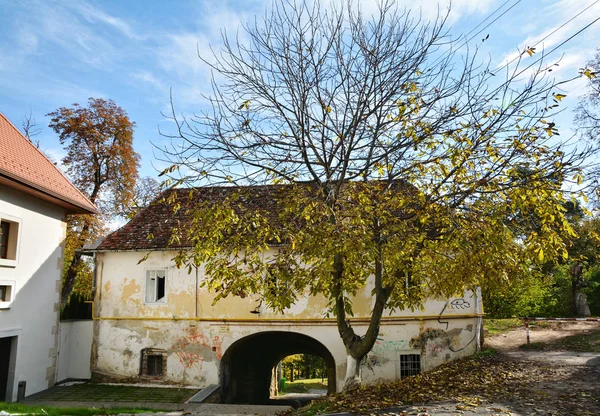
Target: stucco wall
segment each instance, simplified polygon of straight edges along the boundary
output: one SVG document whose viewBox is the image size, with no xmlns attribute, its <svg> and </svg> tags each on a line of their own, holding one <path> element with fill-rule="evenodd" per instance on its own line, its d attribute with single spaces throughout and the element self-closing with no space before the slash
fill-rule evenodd
<svg viewBox="0 0 600 416">
<path fill-rule="evenodd" d="M 29 395 L 45 389 L 54 384 L 56 375 L 56 360 L 57 332 L 63 247 L 66 227 L 63 221 L 65 214 L 63 209 L 0 185 L 0 217 L 6 216 L 19 222 L 18 257 L 13 266 L 0 266 L 0 280 L 14 282 L 14 300 L 8 309 L 0 309 L 0 337 L 17 337 L 17 349 L 14 370 L 10 377 L 9 400 L 15 400 L 17 396 L 17 385 L 19 381 L 26 381 L 26 394 Z"/>
<path fill-rule="evenodd" d="M 89 379 L 91 376 L 90 366 L 93 331 L 93 320 L 71 320 L 60 322 L 60 339 L 59 348 L 57 382 L 69 379 Z"/>
<path fill-rule="evenodd" d="M 95 308 L 94 344 L 92 358 L 92 370 L 98 374 L 116 378 L 137 379 L 140 375 L 141 352 L 145 348 L 156 348 L 167 351 L 167 372 L 162 381 L 201 386 L 219 382 L 220 360 L 230 346 L 241 338 L 265 331 L 286 331 L 304 334 L 323 344 L 334 357 L 336 365 L 337 389 L 342 387 L 346 369 L 346 354 L 333 319 L 325 319 L 324 314 L 326 303 L 324 298 L 307 296 L 282 314 L 267 310 L 253 297 L 224 299 L 213 305 L 213 295 L 203 288 L 196 289 L 203 278 L 203 270 L 189 274 L 185 270 L 177 269 L 171 261 L 174 252 L 152 252 L 145 262 L 137 264 L 145 253 L 135 252 L 98 253 Z M 454 358 L 473 353 L 476 348 L 477 317 L 469 316 L 477 312 L 477 302 L 475 294 L 467 293 L 463 296 L 447 300 L 429 300 L 422 311 L 403 311 L 386 314 L 378 341 L 362 366 L 363 378 L 368 381 L 398 379 L 401 354 L 419 354 L 421 358 L 421 369 L 428 369 Z M 149 304 L 145 303 L 146 270 L 166 268 L 166 302 L 162 304 Z M 355 318 L 364 318 L 369 316 L 373 300 L 369 289 L 364 289 L 354 301 Z M 359 335 L 366 331 L 367 322 L 358 320 L 352 323 Z"/>
</svg>

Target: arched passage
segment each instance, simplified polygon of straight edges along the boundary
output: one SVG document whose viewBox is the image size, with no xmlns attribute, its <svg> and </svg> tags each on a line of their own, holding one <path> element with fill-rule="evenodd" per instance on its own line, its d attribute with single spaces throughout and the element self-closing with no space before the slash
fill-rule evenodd
<svg viewBox="0 0 600 416">
<path fill-rule="evenodd" d="M 317 355 L 323 358 L 327 365 L 328 393 L 336 392 L 335 361 L 328 349 L 321 343 L 313 338 L 299 333 L 279 331 L 270 331 L 249 335 L 237 341 L 228 348 L 221 360 L 221 397 L 223 403 L 237 403 L 260 404 L 269 402 L 269 391 L 272 369 L 280 360 L 289 355 L 296 354 L 308 354 Z"/>
</svg>

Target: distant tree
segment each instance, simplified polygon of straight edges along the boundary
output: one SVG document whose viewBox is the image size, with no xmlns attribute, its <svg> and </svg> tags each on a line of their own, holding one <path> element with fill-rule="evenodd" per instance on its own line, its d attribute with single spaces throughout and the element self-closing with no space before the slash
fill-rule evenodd
<svg viewBox="0 0 600 416">
<path fill-rule="evenodd" d="M 581 69 L 582 76 L 587 77 L 588 81 L 587 89 L 585 93 L 580 99 L 575 111 L 575 123 L 578 129 L 579 136 L 591 143 L 594 143 L 600 150 L 600 52 L 597 48 L 595 57 L 588 63 L 586 68 Z M 591 186 L 589 195 L 592 195 L 594 204 L 600 207 L 600 171 L 594 164 L 587 176 Z"/>
<path fill-rule="evenodd" d="M 59 135 L 60 143 L 65 146 L 67 154 L 62 161 L 72 182 L 101 210 L 102 216 L 84 215 L 74 215 L 68 219 L 65 264 L 63 279 L 62 303 L 65 304 L 77 280 L 78 275 L 90 273 L 77 250 L 101 236 L 104 229 L 104 218 L 127 211 L 135 195 L 135 187 L 140 157 L 133 149 L 133 132 L 135 123 L 130 120 L 126 112 L 111 100 L 89 98 L 87 108 L 75 103 L 71 108 L 63 107 L 47 115 L 51 117 L 50 127 Z"/>
<path fill-rule="evenodd" d="M 39 135 L 42 129 L 38 127 L 35 119 L 32 114 L 32 110 L 30 110 L 29 113 L 24 116 L 22 122 L 22 128 L 26 138 L 33 143 L 33 137 Z M 39 149 L 39 141 L 34 143 Z"/>
<path fill-rule="evenodd" d="M 600 258 L 600 218 L 591 218 L 587 217 L 580 220 L 574 225 L 574 229 L 578 236 L 571 238 L 571 244 L 569 248 L 569 258 L 568 267 L 571 280 L 571 308 L 573 315 L 581 317 L 590 316 L 591 313 L 586 293 L 586 289 L 590 283 L 590 277 L 592 277 L 592 272 L 597 268 Z"/>
<path fill-rule="evenodd" d="M 155 178 L 146 176 L 137 179 L 134 189 L 134 193 L 131 204 L 127 209 L 127 211 L 123 213 L 125 217 L 129 217 L 135 214 L 137 211 L 150 205 L 150 203 L 156 199 L 161 190 L 161 183 Z"/>
<path fill-rule="evenodd" d="M 223 47 L 210 58 L 215 80 L 208 110 L 185 120 L 172 111 L 178 130 L 172 147 L 163 149 L 165 158 L 191 174 L 179 180 L 205 185 L 279 184 L 274 190 L 279 206 L 279 219 L 273 220 L 272 206 L 249 211 L 242 209 L 253 189 L 241 188 L 221 204 L 200 203 L 191 225 L 174 231 L 174 241 L 185 236 L 193 246 L 193 251 L 182 251 L 174 258 L 178 265 L 191 267 L 203 263 L 207 276 L 203 283 L 216 293 L 216 301 L 229 295 L 256 293 L 273 310 L 283 311 L 306 293 L 325 295 L 337 320 L 338 331 L 347 353 L 346 390 L 360 384 L 360 363 L 376 342 L 384 310 L 421 308 L 428 298 L 450 297 L 467 289 L 500 287 L 511 279 L 518 279 L 538 263 L 568 255 L 562 237 L 572 231 L 564 215 L 562 184 L 578 172 L 577 158 L 562 145 L 551 116 L 562 95 L 554 93 L 552 81 L 544 78 L 545 67 L 535 67 L 530 78 L 517 68 L 503 80 L 469 55 L 459 60 L 444 29 L 445 17 L 429 24 L 414 20 L 410 13 L 397 10 L 392 1 L 381 3 L 379 13 L 370 19 L 354 10 L 332 10 L 317 2 L 279 2 L 241 36 L 232 39 L 224 35 Z M 365 287 L 372 289 L 373 306 L 367 331 L 357 333 L 347 318 L 352 314 L 352 296 Z M 516 223 L 509 228 L 505 218 L 533 212 L 539 221 L 536 231 Z M 181 204 L 166 195 L 176 211 Z"/>
</svg>

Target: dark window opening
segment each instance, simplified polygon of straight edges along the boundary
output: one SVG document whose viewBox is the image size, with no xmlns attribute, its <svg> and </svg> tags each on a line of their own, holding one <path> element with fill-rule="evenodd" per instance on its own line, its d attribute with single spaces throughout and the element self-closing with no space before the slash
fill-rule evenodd
<svg viewBox="0 0 600 416">
<path fill-rule="evenodd" d="M 167 354 L 165 350 L 153 348 L 147 348 L 142 351 L 140 374 L 143 377 L 151 377 L 155 378 L 164 376 L 166 372 L 167 364 Z"/>
<path fill-rule="evenodd" d="M 158 376 L 162 375 L 162 355 L 151 355 L 147 357 L 147 375 L 150 376 Z"/>
<path fill-rule="evenodd" d="M 146 270 L 146 303 L 166 303 L 166 270 Z"/>
<path fill-rule="evenodd" d="M 0 224 L 0 258 L 4 259 L 8 259 L 8 244 L 10 228 L 10 223 L 3 221 Z"/>
<path fill-rule="evenodd" d="M 161 301 L 165 296 L 165 277 L 163 276 L 157 276 L 157 301 Z"/>
<path fill-rule="evenodd" d="M 9 302 L 11 301 L 11 297 L 12 287 L 11 285 L 0 285 L 0 302 Z"/>
<path fill-rule="evenodd" d="M 411 376 L 418 375 L 420 372 L 420 354 L 406 354 L 404 355 L 400 355 L 400 378 L 410 377 Z"/>
</svg>

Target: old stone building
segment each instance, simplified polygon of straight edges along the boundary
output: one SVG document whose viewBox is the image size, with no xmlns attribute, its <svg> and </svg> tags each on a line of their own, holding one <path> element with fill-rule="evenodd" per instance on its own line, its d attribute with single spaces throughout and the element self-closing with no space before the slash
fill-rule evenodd
<svg viewBox="0 0 600 416">
<path fill-rule="evenodd" d="M 202 266 L 191 271 L 177 268 L 172 260 L 176 250 L 187 248 L 185 241 L 169 245 L 170 228 L 186 222 L 187 211 L 196 201 L 185 198 L 189 190 L 178 190 L 188 205 L 174 214 L 166 204 L 155 204 L 138 213 L 129 223 L 106 238 L 94 252 L 96 263 L 94 340 L 92 358 L 92 370 L 95 375 L 120 380 L 149 381 L 195 385 L 221 384 L 222 401 L 253 403 L 267 400 L 272 367 L 288 354 L 305 353 L 321 356 L 327 362 L 329 391 L 342 389 L 346 368 L 346 352 L 337 330 L 335 320 L 324 316 L 327 300 L 317 296 L 305 296 L 282 314 L 266 309 L 257 297 L 228 297 L 213 305 L 214 295 L 199 287 L 204 275 Z M 378 341 L 362 365 L 362 378 L 367 382 L 398 379 L 436 366 L 446 361 L 473 353 L 477 347 L 482 308 L 478 295 L 469 292 L 457 298 L 427 301 L 423 311 L 388 313 L 384 316 Z M 359 292 L 354 300 L 354 316 L 352 323 L 359 333 L 366 330 L 372 305 L 369 287 Z M 247 209 L 259 206 L 276 210 L 270 186 L 251 188 L 252 197 L 246 201 Z M 196 194 L 218 201 L 236 188 L 202 188 Z"/>
</svg>

